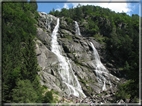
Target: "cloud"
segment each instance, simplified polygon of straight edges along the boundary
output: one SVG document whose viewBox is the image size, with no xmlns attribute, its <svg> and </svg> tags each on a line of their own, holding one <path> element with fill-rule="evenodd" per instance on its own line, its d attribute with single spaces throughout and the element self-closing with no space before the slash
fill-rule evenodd
<svg viewBox="0 0 142 106">
<path fill-rule="evenodd" d="M 130 3 L 127 3 L 128 0 L 125 1 L 127 2 L 119 3 L 113 3 L 112 1 L 108 1 L 108 3 L 66 3 L 65 2 L 64 7 L 68 8 L 66 7 L 69 7 L 69 5 L 72 5 L 73 7 L 74 8 L 78 6 L 78 4 L 83 5 L 90 5 L 99 6 L 104 8 L 108 8 L 113 11 L 117 12 L 121 12 L 119 13 L 123 12 L 128 13 L 126 14 L 130 15 L 130 13 L 134 7 L 132 7 Z"/>
<path fill-rule="evenodd" d="M 55 8 L 55 12 L 57 9 L 57 11 L 61 11 L 61 8 L 57 8 L 56 10 Z"/>
<path fill-rule="evenodd" d="M 57 4 L 57 9 L 54 10 L 57 11 L 55 10 L 60 11 L 61 11 L 61 7 L 58 5 Z"/>
<path fill-rule="evenodd" d="M 63 8 L 69 9 L 69 4 L 65 3 L 64 4 Z"/>
<path fill-rule="evenodd" d="M 70 9 L 69 8 L 69 3 L 64 3 L 63 7 L 61 8 L 58 4 L 57 7 L 58 8 L 54 10 L 61 11 L 62 8 Z"/>
</svg>

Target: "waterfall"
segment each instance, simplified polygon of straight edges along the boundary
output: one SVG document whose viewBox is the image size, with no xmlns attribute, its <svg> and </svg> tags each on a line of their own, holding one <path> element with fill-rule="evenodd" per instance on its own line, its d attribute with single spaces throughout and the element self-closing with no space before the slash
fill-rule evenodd
<svg viewBox="0 0 142 106">
<path fill-rule="evenodd" d="M 76 35 L 81 35 L 79 26 L 76 20 L 75 23 Z"/>
<path fill-rule="evenodd" d="M 74 96 L 81 97 L 86 97 L 82 90 L 81 86 L 79 82 L 72 69 L 72 67 L 70 63 L 70 60 L 66 57 L 63 56 L 61 52 L 62 52 L 61 47 L 58 43 L 57 40 L 57 36 L 58 32 L 57 34 L 59 27 L 59 17 L 57 20 L 57 23 L 52 33 L 51 38 L 52 36 L 51 45 L 51 50 L 55 55 L 56 53 L 59 63 L 59 73 L 62 79 L 63 85 L 64 83 L 67 87 L 68 88 L 64 89 L 64 91 L 68 91 L 69 95 L 73 94 Z"/>
<path fill-rule="evenodd" d="M 42 12 L 41 13 L 44 17 L 45 18 L 46 18 L 45 24 L 49 31 L 50 29 L 51 31 L 51 26 L 50 25 L 53 20 L 52 19 L 52 15 L 47 14 L 49 15 L 46 14 L 48 13 Z"/>
<path fill-rule="evenodd" d="M 46 15 L 46 28 L 47 26 L 48 30 L 51 30 L 51 24 L 53 20 L 51 16 L 52 15 Z"/>
<path fill-rule="evenodd" d="M 102 91 L 106 91 L 107 90 L 106 85 L 106 83 L 110 85 L 110 88 L 112 88 L 112 85 L 110 79 L 112 76 L 114 80 L 120 80 L 118 78 L 110 74 L 103 64 L 101 62 L 100 57 L 97 51 L 92 42 L 89 43 L 91 43 L 91 47 L 92 47 L 95 60 L 95 63 L 96 67 L 94 71 L 95 71 L 97 79 L 98 82 L 100 87 L 102 87 Z"/>
<path fill-rule="evenodd" d="M 52 21 L 52 18 L 50 16 L 49 19 L 48 18 L 46 19 L 46 25 L 48 27 L 48 30 L 51 30 L 51 27 L 50 25 Z M 48 19 L 49 21 L 47 21 Z M 48 17 L 48 16 L 47 16 Z"/>
</svg>

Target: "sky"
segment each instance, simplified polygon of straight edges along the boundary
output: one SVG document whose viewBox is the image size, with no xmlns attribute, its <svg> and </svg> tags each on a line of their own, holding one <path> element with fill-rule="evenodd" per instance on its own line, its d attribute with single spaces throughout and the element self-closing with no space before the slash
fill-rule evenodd
<svg viewBox="0 0 142 106">
<path fill-rule="evenodd" d="M 45 1 L 39 2 L 37 2 L 38 6 L 38 11 L 43 12 L 44 12 L 48 13 L 54 9 L 54 10 L 58 10 L 59 11 L 63 8 L 64 8 L 68 9 L 72 7 L 75 8 L 78 4 L 83 5 L 88 5 L 86 4 L 90 5 L 99 6 L 105 8 L 109 8 L 111 10 L 117 12 L 115 13 L 120 12 L 124 12 L 129 15 L 131 16 L 133 14 L 137 14 L 141 16 L 142 16 L 141 13 L 140 9 L 141 5 L 140 2 L 142 2 L 142 0 L 117 0 L 118 1 L 120 2 L 114 3 L 116 0 L 104 0 L 102 1 L 102 0 L 93 0 L 94 2 L 93 2 L 88 3 L 87 0 L 83 2 L 81 0 L 81 2 L 78 0 L 77 1 L 75 4 L 73 1 L 74 0 L 70 1 L 72 0 L 68 1 L 70 0 L 63 0 L 57 3 L 58 2 L 53 1 L 53 2 L 46 0 Z M 137 3 L 135 2 L 133 1 L 137 1 Z M 101 2 L 99 3 L 98 1 L 99 1 Z M 95 1 L 97 1 L 96 2 L 95 4 Z M 105 1 L 105 3 L 103 2 L 104 1 Z M 57 1 L 59 0 L 55 0 Z"/>
</svg>

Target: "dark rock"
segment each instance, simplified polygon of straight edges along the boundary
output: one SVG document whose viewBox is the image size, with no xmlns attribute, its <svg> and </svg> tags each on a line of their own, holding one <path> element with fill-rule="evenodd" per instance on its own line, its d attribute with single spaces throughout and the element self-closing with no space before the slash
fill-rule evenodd
<svg viewBox="0 0 142 106">
<path fill-rule="evenodd" d="M 68 45 L 62 44 L 63 50 L 64 48 L 65 53 L 70 53 L 71 52 L 69 48 L 66 46 Z"/>
</svg>

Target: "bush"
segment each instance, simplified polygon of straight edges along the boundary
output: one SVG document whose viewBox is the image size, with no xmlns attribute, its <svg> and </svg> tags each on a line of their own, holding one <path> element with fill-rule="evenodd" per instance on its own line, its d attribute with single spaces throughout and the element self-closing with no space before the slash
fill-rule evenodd
<svg viewBox="0 0 142 106">
<path fill-rule="evenodd" d="M 132 92 L 130 88 L 129 87 L 129 85 L 130 87 L 133 82 L 134 81 L 130 80 L 122 84 L 118 85 L 118 90 L 116 94 L 116 98 L 119 99 L 130 99 L 132 95 L 133 91 Z"/>
<path fill-rule="evenodd" d="M 52 103 L 53 102 L 53 98 L 52 91 L 48 91 L 48 93 L 47 91 L 43 99 L 43 103 Z"/>
<path fill-rule="evenodd" d="M 68 16 L 65 20 L 68 24 L 72 23 L 74 21 L 69 17 Z"/>
</svg>

